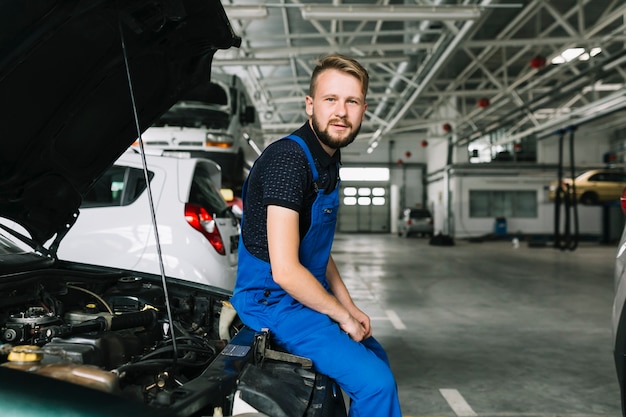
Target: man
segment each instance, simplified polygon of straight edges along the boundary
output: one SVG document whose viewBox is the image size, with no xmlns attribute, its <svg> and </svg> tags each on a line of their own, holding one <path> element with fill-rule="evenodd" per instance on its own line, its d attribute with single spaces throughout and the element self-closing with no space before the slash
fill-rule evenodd
<svg viewBox="0 0 626 417">
<path fill-rule="evenodd" d="M 333 378 L 351 398 L 350 415 L 356 417 L 401 416 L 396 384 L 385 351 L 373 337 L 369 317 L 355 305 L 330 254 L 333 241 L 339 203 L 339 175 L 340 149 L 353 142 L 358 133 L 367 108 L 365 100 L 369 79 L 367 72 L 357 61 L 334 53 L 323 58 L 315 68 L 310 81 L 309 95 L 305 98 L 308 121 L 293 134 L 268 146 L 257 160 L 244 186 L 242 232 L 239 248 L 239 267 L 232 303 L 244 323 L 255 330 L 269 329 L 276 343 L 291 353 L 311 359 L 316 370 Z"/>
</svg>

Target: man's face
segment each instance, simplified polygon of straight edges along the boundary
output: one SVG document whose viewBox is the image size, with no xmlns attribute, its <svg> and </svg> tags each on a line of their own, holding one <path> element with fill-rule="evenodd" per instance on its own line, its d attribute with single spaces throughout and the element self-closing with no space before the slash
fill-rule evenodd
<svg viewBox="0 0 626 417">
<path fill-rule="evenodd" d="M 360 129 L 367 107 L 362 91 L 362 86 L 359 80 L 355 77 L 336 70 L 326 70 L 318 76 L 314 97 L 306 96 L 306 111 L 311 121 L 311 126 L 327 152 L 331 155 L 337 149 L 347 146 L 354 141 Z"/>
</svg>

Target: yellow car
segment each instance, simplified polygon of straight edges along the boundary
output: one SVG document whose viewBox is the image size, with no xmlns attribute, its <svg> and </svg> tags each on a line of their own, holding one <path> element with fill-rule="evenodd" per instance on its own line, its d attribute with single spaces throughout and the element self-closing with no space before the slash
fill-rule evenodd
<svg viewBox="0 0 626 417">
<path fill-rule="evenodd" d="M 574 183 L 577 202 L 587 205 L 619 201 L 623 191 L 626 187 L 626 172 L 621 170 L 607 169 L 596 169 L 586 171 L 576 177 Z M 549 192 L 548 196 L 551 201 L 555 201 L 558 185 L 558 181 L 551 181 L 549 188 Z M 566 192 L 572 193 L 572 178 L 564 178 L 562 181 L 562 186 Z"/>
</svg>

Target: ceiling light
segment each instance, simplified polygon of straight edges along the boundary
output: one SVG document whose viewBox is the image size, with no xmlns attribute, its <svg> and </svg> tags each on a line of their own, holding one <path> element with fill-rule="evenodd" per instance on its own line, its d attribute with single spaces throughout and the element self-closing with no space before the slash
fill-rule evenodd
<svg viewBox="0 0 626 417">
<path fill-rule="evenodd" d="M 358 21 L 365 20 L 378 21 L 376 20 L 396 21 L 417 20 L 415 19 L 430 20 L 468 20 L 480 18 L 480 10 L 473 6 L 453 6 L 449 7 L 443 6 L 406 6 L 402 5 L 386 6 L 351 5 L 329 6 L 307 5 L 301 8 L 301 14 L 303 19 L 308 20 L 353 20 Z"/>
<path fill-rule="evenodd" d="M 220 59 L 217 55 L 212 64 L 212 65 L 217 67 L 234 66 L 284 66 L 289 65 L 289 58 L 228 58 Z"/>
<path fill-rule="evenodd" d="M 563 51 L 559 55 L 555 57 L 551 60 L 552 64 L 560 64 L 564 63 L 569 62 L 585 53 L 585 49 L 580 47 L 578 48 L 569 48 Z"/>
<path fill-rule="evenodd" d="M 263 6 L 241 6 L 229 5 L 231 6 L 224 5 L 224 9 L 229 19 L 234 20 L 261 19 L 265 19 L 268 15 L 268 11 L 267 7 Z"/>
</svg>

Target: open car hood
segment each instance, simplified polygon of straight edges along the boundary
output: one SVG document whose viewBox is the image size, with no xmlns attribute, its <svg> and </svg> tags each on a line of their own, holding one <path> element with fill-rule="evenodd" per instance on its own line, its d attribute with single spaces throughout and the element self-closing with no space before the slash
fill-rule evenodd
<svg viewBox="0 0 626 417">
<path fill-rule="evenodd" d="M 2 132 L 0 139 L 0 217 L 10 218 L 25 228 L 39 247 L 57 234 L 57 242 L 77 218 L 81 197 L 97 179 L 133 142 L 148 127 L 189 89 L 210 79 L 212 57 L 216 50 L 240 45 L 241 39 L 235 35 L 219 0 L 135 0 L 113 1 L 98 0 L 80 1 L 45 0 L 36 2 L 11 1 L 0 3 L 2 26 L 0 30 L 0 85 Z"/>
</svg>

